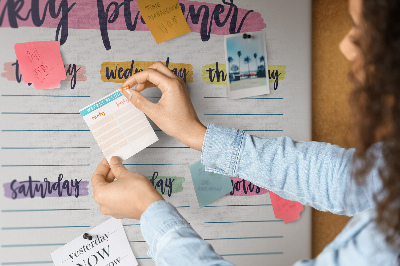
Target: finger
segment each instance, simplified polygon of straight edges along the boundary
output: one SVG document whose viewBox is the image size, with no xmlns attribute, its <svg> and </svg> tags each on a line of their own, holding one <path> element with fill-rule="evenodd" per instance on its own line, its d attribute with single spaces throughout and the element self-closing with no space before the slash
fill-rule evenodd
<svg viewBox="0 0 400 266">
<path fill-rule="evenodd" d="M 123 173 L 127 171 L 128 171 L 124 165 L 122 164 L 122 160 L 118 157 L 117 156 L 113 156 L 110 160 L 110 164 L 111 170 L 116 178 L 119 179 L 123 178 Z"/>
<path fill-rule="evenodd" d="M 106 177 L 106 182 L 109 182 L 110 183 L 114 181 L 115 179 L 115 177 L 112 171 L 109 171 Z"/>
<path fill-rule="evenodd" d="M 130 88 L 138 84 L 147 82 L 148 81 L 155 85 L 154 86 L 159 88 L 162 92 L 164 92 L 173 79 L 161 73 L 154 69 L 149 68 L 145 70 L 137 73 L 128 78 L 121 86 L 121 88 L 123 88 L 129 86 L 129 89 Z"/>
<path fill-rule="evenodd" d="M 149 68 L 154 69 L 168 77 L 173 78 L 178 78 L 167 66 L 162 63 L 163 62 L 158 61 L 147 68 Z"/>
<path fill-rule="evenodd" d="M 157 105 L 148 100 L 148 99 L 139 92 L 136 91 L 131 89 L 127 89 L 123 91 L 124 96 L 128 99 L 129 99 L 132 104 L 141 111 L 143 112 L 152 119 L 154 113 L 157 107 Z"/>
<path fill-rule="evenodd" d="M 110 167 L 106 159 L 103 159 L 97 167 L 92 177 L 92 185 L 94 189 L 102 185 L 109 184 L 106 182 L 106 178 L 108 174 L 110 171 Z"/>
<path fill-rule="evenodd" d="M 136 85 L 135 90 L 136 91 L 140 92 L 148 88 L 155 87 L 157 87 L 154 84 L 148 81 L 144 82 L 146 83 L 141 83 Z"/>
</svg>

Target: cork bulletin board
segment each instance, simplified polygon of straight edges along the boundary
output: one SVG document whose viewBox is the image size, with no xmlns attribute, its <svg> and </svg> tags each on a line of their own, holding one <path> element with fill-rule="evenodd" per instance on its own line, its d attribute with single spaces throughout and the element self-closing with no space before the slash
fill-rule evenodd
<svg viewBox="0 0 400 266">
<path fill-rule="evenodd" d="M 352 24 L 350 16 L 348 14 L 348 0 L 331 1 L 327 0 L 313 0 L 313 17 L 312 21 L 313 29 L 312 48 L 313 78 L 312 84 L 313 88 L 312 105 L 313 103 L 312 129 L 313 141 L 327 142 L 339 145 L 346 148 L 351 148 L 353 143 L 349 137 L 350 113 L 348 102 L 351 86 L 348 80 L 347 75 L 350 65 L 345 58 L 340 52 L 339 47 L 340 42 L 350 29 Z M 312 217 L 312 256 L 315 257 L 322 251 L 325 246 L 331 242 L 346 224 L 349 220 L 349 217 L 331 214 L 313 210 Z"/>
</svg>

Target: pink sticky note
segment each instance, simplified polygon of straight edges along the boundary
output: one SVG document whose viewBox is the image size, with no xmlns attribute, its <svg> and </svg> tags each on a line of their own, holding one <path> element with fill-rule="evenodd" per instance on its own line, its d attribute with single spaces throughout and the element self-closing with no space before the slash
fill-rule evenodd
<svg viewBox="0 0 400 266">
<path fill-rule="evenodd" d="M 38 41 L 40 42 L 17 43 L 14 47 L 23 79 L 24 83 L 33 83 L 36 90 L 60 88 L 60 81 L 66 79 L 66 74 L 60 51 L 60 43 L 57 41 Z"/>
<path fill-rule="evenodd" d="M 297 202 L 284 199 L 270 191 L 271 202 L 273 207 L 274 213 L 276 218 L 282 219 L 285 223 L 289 223 L 297 220 L 300 219 L 300 213 L 304 210 L 304 206 L 301 204 Z"/>
</svg>

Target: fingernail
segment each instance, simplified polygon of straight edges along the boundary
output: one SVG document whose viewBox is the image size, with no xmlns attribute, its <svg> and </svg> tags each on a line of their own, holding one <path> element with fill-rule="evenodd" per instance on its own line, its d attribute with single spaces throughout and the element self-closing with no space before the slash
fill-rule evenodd
<svg viewBox="0 0 400 266">
<path fill-rule="evenodd" d="M 113 156 L 110 161 L 110 163 L 116 165 L 114 164 L 118 164 L 122 162 L 121 158 L 117 157 L 118 156 Z"/>
<path fill-rule="evenodd" d="M 122 87 L 122 85 L 120 89 L 121 89 L 121 93 L 122 92 L 127 89 L 129 89 L 129 86 L 127 85 L 125 86 Z"/>
<path fill-rule="evenodd" d="M 130 89 L 126 89 L 122 91 L 123 95 L 129 100 L 131 99 L 132 95 L 132 90 Z"/>
</svg>

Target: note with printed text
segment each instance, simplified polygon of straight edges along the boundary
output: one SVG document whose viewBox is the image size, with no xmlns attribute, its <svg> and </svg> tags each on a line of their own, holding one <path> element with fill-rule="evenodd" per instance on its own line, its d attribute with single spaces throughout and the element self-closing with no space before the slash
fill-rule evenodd
<svg viewBox="0 0 400 266">
<path fill-rule="evenodd" d="M 191 31 L 182 12 L 178 0 L 138 0 L 137 2 L 141 14 L 153 36 L 157 43 L 160 43 L 185 34 L 191 32 Z"/>
<path fill-rule="evenodd" d="M 61 266 L 92 265 L 101 266 L 124 265 L 138 265 L 124 230 L 121 220 L 111 218 L 87 232 L 92 239 L 84 239 L 83 234 L 55 251 L 51 253 L 52 258 L 55 266 Z"/>
<path fill-rule="evenodd" d="M 118 90 L 112 93 L 96 102 L 80 110 L 80 112 L 105 156 L 108 161 L 114 156 L 118 156 L 123 160 L 127 159 L 157 141 L 158 139 L 149 122 L 143 112 L 138 109 Z"/>
</svg>

